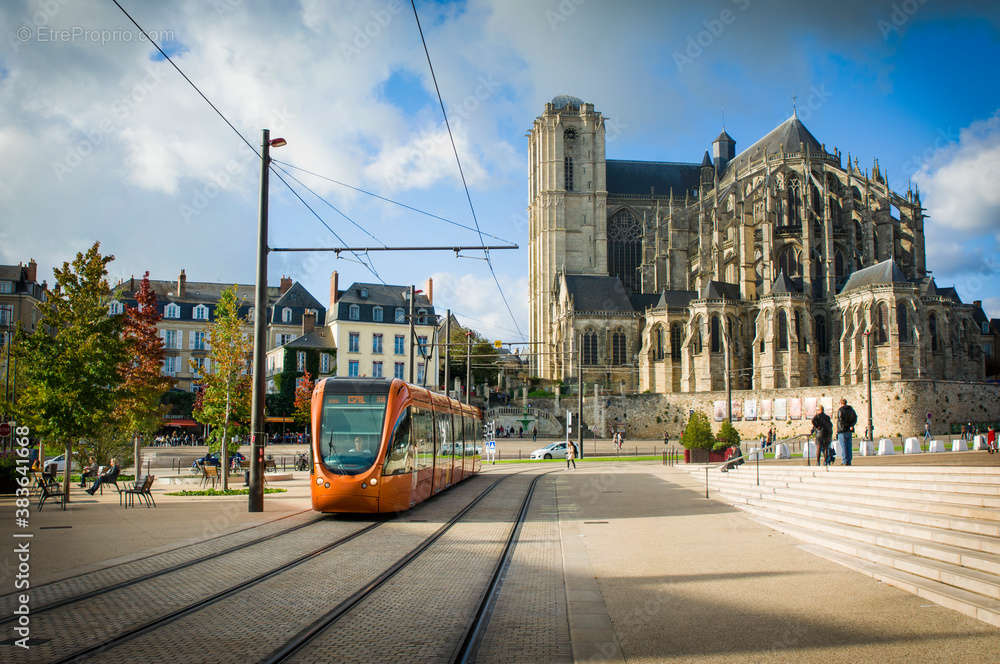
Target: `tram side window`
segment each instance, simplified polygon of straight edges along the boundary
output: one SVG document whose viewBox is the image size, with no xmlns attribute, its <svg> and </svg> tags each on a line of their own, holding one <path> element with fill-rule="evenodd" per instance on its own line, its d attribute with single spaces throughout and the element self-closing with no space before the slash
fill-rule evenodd
<svg viewBox="0 0 1000 664">
<path fill-rule="evenodd" d="M 451 414 L 446 412 L 437 412 L 435 418 L 438 428 L 438 440 L 437 453 L 442 456 L 451 456 L 453 452 L 452 423 Z"/>
<path fill-rule="evenodd" d="M 415 449 L 417 470 L 429 469 L 433 467 L 434 443 L 434 422 L 432 412 L 428 409 L 413 407 L 412 412 L 412 442 Z"/>
<path fill-rule="evenodd" d="M 464 416 L 460 414 L 454 414 L 454 425 L 455 429 L 454 434 L 454 444 L 455 446 L 454 453 L 456 457 L 460 457 L 464 455 L 464 441 L 465 437 L 464 430 Z"/>
<path fill-rule="evenodd" d="M 408 407 L 399 417 L 394 428 L 392 444 L 388 452 L 384 468 L 383 475 L 391 475 L 404 474 L 412 472 L 412 456 L 410 452 L 411 424 L 410 410 Z"/>
</svg>

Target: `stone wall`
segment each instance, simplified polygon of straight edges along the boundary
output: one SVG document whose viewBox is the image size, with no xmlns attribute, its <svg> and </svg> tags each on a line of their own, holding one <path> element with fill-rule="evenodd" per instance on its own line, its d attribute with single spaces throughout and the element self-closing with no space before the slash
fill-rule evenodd
<svg viewBox="0 0 1000 664">
<path fill-rule="evenodd" d="M 926 413 L 932 413 L 932 433 L 949 433 L 952 423 L 1000 421 L 1000 385 L 968 382 L 911 380 L 894 382 L 874 382 L 872 388 L 874 409 L 873 416 L 876 437 L 903 435 L 922 435 Z M 584 406 L 587 425 L 596 428 L 599 436 L 609 436 L 614 428 L 624 428 L 628 438 L 662 439 L 665 431 L 674 441 L 683 433 L 691 408 L 707 414 L 717 431 L 719 426 L 714 417 L 714 402 L 727 400 L 725 391 L 712 392 L 632 395 L 623 397 L 614 395 L 586 396 Z M 818 401 L 828 396 L 836 408 L 843 396 L 859 415 L 856 430 L 860 435 L 867 425 L 867 390 L 863 385 L 824 386 L 766 390 L 733 390 L 732 395 L 735 427 L 744 439 L 761 436 L 773 423 L 780 438 L 810 433 L 811 425 L 804 415 L 798 420 L 736 420 L 737 401 L 741 407 L 745 400 L 784 399 L 815 397 Z"/>
</svg>

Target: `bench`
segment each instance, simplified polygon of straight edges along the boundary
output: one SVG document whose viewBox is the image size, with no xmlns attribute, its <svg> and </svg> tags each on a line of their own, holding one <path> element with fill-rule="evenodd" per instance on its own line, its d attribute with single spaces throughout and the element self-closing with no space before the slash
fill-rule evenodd
<svg viewBox="0 0 1000 664">
<path fill-rule="evenodd" d="M 66 498 L 65 494 L 59 484 L 42 481 L 40 485 L 40 497 L 37 510 L 41 511 L 46 500 L 50 498 L 57 498 L 61 504 L 63 510 L 65 510 Z"/>
<path fill-rule="evenodd" d="M 211 487 L 214 489 L 217 482 L 220 478 L 219 471 L 219 467 L 206 464 L 202 466 L 203 473 L 201 485 L 202 487 L 206 486 L 211 481 Z"/>
<path fill-rule="evenodd" d="M 127 509 L 130 504 L 134 505 L 134 499 L 137 495 L 141 501 L 145 503 L 147 507 L 156 506 L 151 494 L 151 488 L 156 476 L 148 475 L 130 486 L 119 492 L 120 504 L 122 504 L 122 498 L 124 495 L 124 507 Z"/>
<path fill-rule="evenodd" d="M 265 459 L 264 471 L 265 473 L 269 472 L 273 473 L 277 472 L 276 464 L 273 459 Z"/>
</svg>

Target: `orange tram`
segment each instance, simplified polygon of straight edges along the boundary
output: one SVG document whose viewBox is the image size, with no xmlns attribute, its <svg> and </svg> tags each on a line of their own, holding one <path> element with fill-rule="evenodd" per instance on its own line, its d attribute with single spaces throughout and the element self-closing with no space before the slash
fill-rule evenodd
<svg viewBox="0 0 1000 664">
<path fill-rule="evenodd" d="M 481 430 L 482 416 L 479 409 L 398 379 L 346 378 L 326 378 L 315 385 L 311 401 L 312 443 L 311 495 L 313 510 L 331 513 L 383 513 L 404 511 L 481 470 L 481 448 L 477 443 Z"/>
</svg>

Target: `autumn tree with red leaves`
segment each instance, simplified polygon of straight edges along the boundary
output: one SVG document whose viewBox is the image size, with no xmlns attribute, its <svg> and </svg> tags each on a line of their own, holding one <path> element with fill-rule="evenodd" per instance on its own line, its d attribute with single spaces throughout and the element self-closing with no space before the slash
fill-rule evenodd
<svg viewBox="0 0 1000 664">
<path fill-rule="evenodd" d="M 311 406 L 312 394 L 315 384 L 309 371 L 305 370 L 304 374 L 297 382 L 295 391 L 294 408 L 292 416 L 296 423 L 302 425 L 308 425 L 311 420 Z"/>
<path fill-rule="evenodd" d="M 159 428 L 165 407 L 160 404 L 161 395 L 171 386 L 171 379 L 163 374 L 161 369 L 164 356 L 163 340 L 159 335 L 157 324 L 162 317 L 158 309 L 155 291 L 151 288 L 148 270 L 142 279 L 139 291 L 135 294 L 137 307 L 127 306 L 124 315 L 123 337 L 129 349 L 129 358 L 119 364 L 120 390 L 115 416 L 121 431 L 133 438 L 135 466 L 135 477 L 139 477 L 141 466 L 141 436 L 150 436 Z"/>
</svg>

